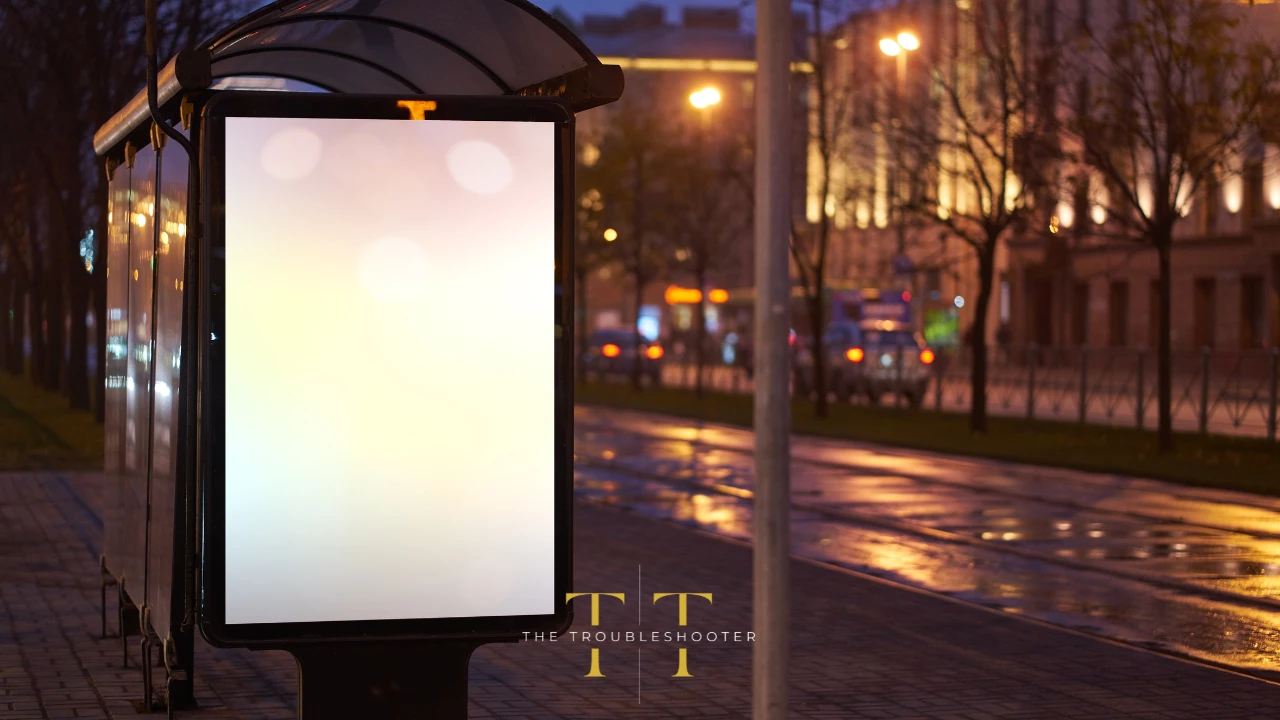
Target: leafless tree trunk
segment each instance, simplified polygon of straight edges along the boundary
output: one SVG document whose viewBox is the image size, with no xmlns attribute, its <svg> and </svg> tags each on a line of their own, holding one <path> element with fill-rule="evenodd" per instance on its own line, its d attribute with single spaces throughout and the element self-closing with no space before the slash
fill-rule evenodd
<svg viewBox="0 0 1280 720">
<path fill-rule="evenodd" d="M 894 147 L 910 181 L 910 197 L 894 199 L 902 209 L 964 241 L 972 250 L 977 264 L 978 294 L 967 343 L 972 356 L 970 428 L 980 434 L 988 429 L 986 393 L 988 376 L 987 332 L 999 245 L 1031 216 L 1036 192 L 1044 184 L 1043 171 L 1023 155 L 1030 153 L 1051 162 L 1045 139 L 1054 121 L 1039 101 L 1044 87 L 1052 87 L 1053 78 L 1042 74 L 1024 53 L 1026 20 L 1024 4 L 977 3 L 952 11 L 960 34 L 972 33 L 973 46 L 944 47 L 932 76 L 940 101 L 921 100 L 916 112 L 898 118 Z M 1038 48 L 1041 53 L 1054 53 L 1052 46 Z"/>
<path fill-rule="evenodd" d="M 643 389 L 642 382 L 643 356 L 641 348 L 644 340 L 640 328 L 644 292 L 649 281 L 646 265 L 645 235 L 647 230 L 644 199 L 648 189 L 646 185 L 646 153 L 641 147 L 634 157 L 634 189 L 632 229 L 633 258 L 632 265 L 634 320 L 632 327 L 634 338 L 633 358 L 631 369 L 631 383 L 634 390 L 638 392 Z"/>
<path fill-rule="evenodd" d="M 803 291 L 808 315 L 808 328 L 796 329 L 808 336 L 813 365 L 811 387 L 815 397 L 814 416 L 824 419 L 828 414 L 826 358 L 823 339 L 827 320 L 825 316 L 829 250 L 832 233 L 832 220 L 827 204 L 832 201 L 832 176 L 835 165 L 847 161 L 842 155 L 849 152 L 852 128 L 848 118 L 854 89 L 835 72 L 836 50 L 825 24 L 825 16 L 844 8 L 831 0 L 810 0 L 811 26 L 809 48 L 813 71 L 809 89 L 812 105 L 809 121 L 809 143 L 816 155 L 816 183 L 811 187 L 819 199 L 818 220 L 807 228 L 792 228 L 791 253 Z"/>
</svg>

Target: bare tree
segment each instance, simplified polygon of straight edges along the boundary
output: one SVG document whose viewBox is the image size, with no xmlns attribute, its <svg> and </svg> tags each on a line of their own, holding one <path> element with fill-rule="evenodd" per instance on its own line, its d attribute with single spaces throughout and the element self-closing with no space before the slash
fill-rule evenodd
<svg viewBox="0 0 1280 720">
<path fill-rule="evenodd" d="M 1154 249 L 1159 259 L 1159 328 L 1157 353 L 1158 443 L 1164 453 L 1173 450 L 1171 367 L 1171 259 L 1175 227 L 1190 210 L 1192 199 L 1229 171 L 1229 159 L 1245 156 L 1261 127 L 1280 74 L 1275 47 L 1251 36 L 1235 10 L 1216 0 L 1137 0 L 1135 15 L 1123 18 L 1115 33 L 1094 37 L 1070 56 L 1070 69 L 1080 84 L 1076 102 L 1082 111 L 1065 126 L 1071 136 L 1073 157 L 1103 178 L 1114 206 L 1110 223 L 1117 234 Z M 1086 78 L 1101 90 L 1090 94 Z"/>
<path fill-rule="evenodd" d="M 610 123 L 600 137 L 599 155 L 583 186 L 599 190 L 603 207 L 598 214 L 603 223 L 618 234 L 606 250 L 613 260 L 621 264 L 631 281 L 634 316 L 632 320 L 636 358 L 632 365 L 631 381 L 634 389 L 642 389 L 643 369 L 639 354 L 644 341 L 639 323 L 646 289 L 670 267 L 669 248 L 673 219 L 668 210 L 671 170 L 675 166 L 668 126 L 643 88 L 633 88 L 618 108 L 609 110 Z"/>
<path fill-rule="evenodd" d="M 575 305 L 575 374 L 578 381 L 585 379 L 585 366 L 580 362 L 587 348 L 589 311 L 588 282 L 591 273 L 607 266 L 615 259 L 609 244 L 613 241 L 605 238 L 606 224 L 604 219 L 605 205 L 593 171 L 596 160 L 592 159 L 590 163 L 582 162 L 577 174 L 578 189 L 576 194 L 579 204 L 577 211 L 577 224 L 574 253 Z"/>
<path fill-rule="evenodd" d="M 749 211 L 753 198 L 750 184 L 743 180 L 752 173 L 752 145 L 744 129 L 725 123 L 713 123 L 713 109 L 704 109 L 694 126 L 677 138 L 671 171 L 670 215 L 677 225 L 675 258 L 692 276 L 694 286 L 700 291 L 694 326 L 695 372 L 695 396 L 703 397 L 708 341 L 706 320 L 713 273 L 732 271 L 752 215 Z"/>
<path fill-rule="evenodd" d="M 809 59 L 813 68 L 807 88 L 809 100 L 808 129 L 810 195 L 817 198 L 816 220 L 807 226 L 794 225 L 791 234 L 791 253 L 794 267 L 804 294 L 813 363 L 812 388 L 815 394 L 815 415 L 820 418 L 828 415 L 826 360 L 823 338 L 827 321 L 825 312 L 831 243 L 834 229 L 834 207 L 838 202 L 835 178 L 840 169 L 855 153 L 855 135 L 851 117 L 856 90 L 848 77 L 837 70 L 839 53 L 828 25 L 830 19 L 846 13 L 861 3 L 834 0 L 810 0 Z"/>
<path fill-rule="evenodd" d="M 29 202 L 38 217 L 27 250 L 26 304 L 33 333 L 33 377 L 50 389 L 67 391 L 74 408 L 89 408 L 90 396 L 87 372 L 88 339 L 86 319 L 91 301 L 95 310 L 98 348 L 105 343 L 105 263 L 99 261 L 95 273 L 80 254 L 80 240 L 93 230 L 95 258 L 105 257 L 106 221 L 104 175 L 90 146 L 94 132 L 142 86 L 144 62 L 141 6 L 103 0 L 76 2 L 69 0 L 0 0 L 0 95 L 5 136 L 25 149 L 21 162 L 30 193 Z M 164 58 L 193 44 L 249 7 L 248 1 L 231 0 L 206 3 L 195 0 L 169 0 L 160 4 L 160 24 Z M 97 387 L 102 388 L 104 365 L 99 361 Z M 63 337 L 65 318 L 70 317 L 70 336 Z M 70 361 L 63 373 L 63 355 Z M 102 402 L 96 405 L 101 420 Z"/>
<path fill-rule="evenodd" d="M 956 42 L 938 48 L 936 67 L 932 68 L 933 98 L 919 97 L 918 103 L 892 120 L 896 160 L 912 180 L 892 189 L 893 202 L 904 211 L 941 228 L 971 248 L 977 264 L 978 294 L 967 340 L 972 358 L 970 427 L 975 432 L 987 431 L 987 326 L 1000 243 L 1030 219 L 1037 191 L 1056 180 L 1047 176 L 1046 161 L 1053 156 L 1052 132 L 1053 118 L 1043 101 L 1043 88 L 1052 86 L 1052 46 L 1042 45 L 1033 53 L 1026 43 L 1027 3 L 998 0 L 958 5 L 955 10 Z"/>
<path fill-rule="evenodd" d="M 21 165 L 11 159 L 15 147 L 9 143 L 0 150 L 6 157 L 0 158 L 0 166 L 3 177 L 0 181 L 0 368 L 15 376 L 24 373 L 24 347 L 26 342 L 25 301 L 29 280 L 30 248 L 28 206 L 28 194 Z"/>
</svg>

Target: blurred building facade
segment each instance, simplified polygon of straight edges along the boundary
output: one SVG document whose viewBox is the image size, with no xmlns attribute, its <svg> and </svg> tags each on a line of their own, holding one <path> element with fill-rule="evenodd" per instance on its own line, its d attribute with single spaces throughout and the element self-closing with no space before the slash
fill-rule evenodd
<svg viewBox="0 0 1280 720">
<path fill-rule="evenodd" d="M 1172 346 L 1175 350 L 1253 350 L 1280 347 L 1280 144 L 1273 128 L 1258 128 L 1238 156 L 1222 158 L 1227 170 L 1201 187 L 1190 200 L 1185 217 L 1176 226 L 1171 256 Z M 1054 214 L 1062 221 L 1059 235 L 1051 240 L 1028 235 L 1010 242 L 1010 273 L 1019 310 L 1014 319 L 1013 338 L 1025 344 L 1155 348 L 1158 342 L 1158 256 L 1154 250 L 1113 239 L 1116 203 L 1110 202 L 1106 183 L 1094 176 L 1072 196 L 1065 192 Z M 1106 33 L 1126 20 L 1136 0 L 1103 3 L 1074 0 L 1060 8 L 1056 24 L 1039 31 L 1070 37 L 1072 33 Z M 1280 49 L 1280 6 L 1271 2 L 1225 0 L 1239 22 L 1234 32 L 1240 38 L 1256 38 Z"/>
<path fill-rule="evenodd" d="M 954 311 L 961 329 L 971 324 L 978 275 L 972 250 L 935 224 L 901 219 L 891 210 L 890 195 L 894 182 L 889 135 L 894 97 L 936 102 L 938 89 L 931 73 L 944 53 L 973 38 L 976 29 L 956 10 L 977 7 L 984 0 L 903 0 L 895 3 L 863 3 L 830 34 L 833 69 L 852 90 L 850 102 L 851 149 L 831 172 L 839 202 L 824 201 L 810 186 L 805 211 L 810 222 L 826 211 L 839 232 L 832 249 L 832 279 L 864 286 L 901 287 L 914 293 L 919 317 Z M 988 319 L 988 342 L 1049 346 L 1154 347 L 1157 339 L 1156 300 L 1157 254 L 1150 246 L 1115 238 L 1112 202 L 1101 179 L 1085 177 L 1083 184 L 1037 214 L 1044 216 L 1008 234 L 997 256 L 996 285 Z M 1264 127 L 1243 157 L 1227 159 L 1231 171 L 1200 189 L 1177 228 L 1172 260 L 1173 348 L 1255 349 L 1280 346 L 1280 140 Z M 1134 12 L 1139 0 L 1013 0 L 1024 18 L 1023 41 L 1026 47 L 1051 46 L 1085 37 L 1103 37 Z M 1280 4 L 1224 0 L 1240 16 L 1239 32 L 1253 33 L 1280 47 Z M 917 37 L 920 45 L 901 59 L 884 54 L 878 44 L 905 31 Z M 809 177 L 813 178 L 815 160 L 811 151 Z"/>
<path fill-rule="evenodd" d="M 644 120 L 656 148 L 677 137 L 694 137 L 725 155 L 742 159 L 733 178 L 722 176 L 715 191 L 719 202 L 717 231 L 729 234 L 717 240 L 704 293 L 718 301 L 724 294 L 709 291 L 753 285 L 753 172 L 751 165 L 755 117 L 755 37 L 744 29 L 744 19 L 739 9 L 687 6 L 671 18 L 663 6 L 640 4 L 621 15 L 585 15 L 578 28 L 579 36 L 604 62 L 623 66 L 627 86 L 622 101 L 584 113 L 578 119 L 579 196 L 591 192 L 591 172 L 609 148 L 609 134 L 628 121 Z M 689 333 L 694 323 L 693 308 L 687 304 L 689 293 L 668 294 L 670 288 L 697 288 L 683 234 L 695 230 L 664 219 L 665 203 L 651 200 L 645 209 L 651 221 L 645 242 L 666 254 L 645 286 L 641 307 L 637 308 L 626 259 L 632 239 L 625 219 L 613 227 L 581 222 L 579 244 L 597 248 L 605 241 L 614 259 L 589 270 L 586 297 L 587 330 L 627 327 L 638 320 L 647 334 L 668 338 Z M 797 215 L 803 208 L 803 163 L 797 162 L 796 177 L 791 179 Z M 803 19 L 797 19 L 797 72 L 803 72 Z M 712 301 L 707 324 L 714 332 L 722 322 Z M 796 158 L 804 154 L 803 132 L 797 131 Z M 797 85 L 795 107 L 803 108 L 803 86 Z M 693 98 L 695 93 L 711 91 L 711 97 Z M 679 295 L 683 302 L 668 302 Z"/>
</svg>

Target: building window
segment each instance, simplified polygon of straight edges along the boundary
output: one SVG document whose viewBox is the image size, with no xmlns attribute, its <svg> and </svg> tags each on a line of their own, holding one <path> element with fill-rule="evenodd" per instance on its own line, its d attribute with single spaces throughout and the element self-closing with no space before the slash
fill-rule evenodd
<svg viewBox="0 0 1280 720">
<path fill-rule="evenodd" d="M 1217 229 L 1218 209 L 1221 197 L 1221 183 L 1215 178 L 1211 177 L 1206 179 L 1203 201 L 1203 212 L 1201 218 L 1201 233 L 1207 235 L 1216 234 Z"/>
<path fill-rule="evenodd" d="M 924 281 L 926 297 L 931 301 L 939 301 L 941 298 L 942 284 L 942 274 L 940 268 L 931 268 L 925 271 Z"/>
<path fill-rule="evenodd" d="M 1244 168 L 1244 189 L 1245 193 L 1244 204 L 1245 217 L 1250 220 L 1256 219 L 1262 215 L 1263 201 L 1263 185 L 1264 181 L 1262 164 L 1258 162 L 1249 162 Z"/>
<path fill-rule="evenodd" d="M 1091 217 L 1090 209 L 1090 179 L 1087 174 L 1076 178 L 1073 183 L 1072 209 L 1073 213 L 1073 227 L 1076 235 L 1085 235 L 1089 229 L 1089 221 Z"/>
<path fill-rule="evenodd" d="M 1072 310 L 1071 317 L 1072 321 L 1070 341 L 1072 345 L 1082 346 L 1088 343 L 1088 323 L 1090 287 L 1088 282 L 1078 282 L 1073 285 L 1072 292 Z"/>
<path fill-rule="evenodd" d="M 622 327 L 622 322 L 620 310 L 603 310 L 596 313 L 594 329 L 616 329 Z"/>
<path fill-rule="evenodd" d="M 1109 325 L 1108 342 L 1111 347 L 1125 347 L 1128 343 L 1127 333 L 1129 318 L 1129 283 L 1125 281 L 1112 281 L 1110 286 L 1108 310 L 1109 314 Z"/>
<path fill-rule="evenodd" d="M 1159 345 L 1160 331 L 1160 281 L 1154 278 L 1150 283 L 1148 313 L 1148 345 L 1152 348 L 1157 348 Z"/>
<path fill-rule="evenodd" d="M 672 307 L 673 322 L 676 330 L 685 331 L 689 330 L 692 326 L 693 311 L 692 306 L 681 304 Z"/>
<path fill-rule="evenodd" d="M 1260 276 L 1243 276 L 1241 280 L 1241 322 L 1240 340 L 1242 349 L 1254 349 L 1264 346 L 1264 278 Z"/>
<path fill-rule="evenodd" d="M 1194 279 L 1193 316 L 1193 341 L 1196 348 L 1213 348 L 1215 344 L 1216 310 L 1216 282 L 1214 278 L 1202 278 Z"/>
</svg>

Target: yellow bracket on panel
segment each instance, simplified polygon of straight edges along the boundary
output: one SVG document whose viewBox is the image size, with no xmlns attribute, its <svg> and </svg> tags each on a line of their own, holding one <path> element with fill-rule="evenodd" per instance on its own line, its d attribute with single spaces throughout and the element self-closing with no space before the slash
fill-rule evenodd
<svg viewBox="0 0 1280 720">
<path fill-rule="evenodd" d="M 180 121 L 184 129 L 190 130 L 192 123 L 194 112 L 194 105 L 189 97 L 183 97 L 179 107 Z"/>
<path fill-rule="evenodd" d="M 402 100 L 397 102 L 397 107 L 408 109 L 411 120 L 425 120 L 426 113 L 435 111 L 438 104 L 434 101 L 410 100 Z"/>
<path fill-rule="evenodd" d="M 153 122 L 150 130 L 151 144 L 156 153 L 162 150 L 167 140 L 167 136 L 158 124 Z"/>
</svg>

